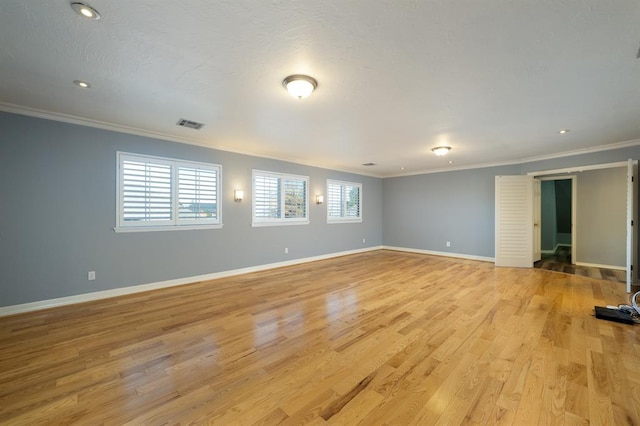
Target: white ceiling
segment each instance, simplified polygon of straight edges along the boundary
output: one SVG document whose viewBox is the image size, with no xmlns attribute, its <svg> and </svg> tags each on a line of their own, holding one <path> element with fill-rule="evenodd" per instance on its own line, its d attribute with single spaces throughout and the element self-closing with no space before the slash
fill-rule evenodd
<svg viewBox="0 0 640 426">
<path fill-rule="evenodd" d="M 65 0 L 1 0 L 0 5 L 0 101 L 3 109 L 36 114 L 42 111 L 109 124 L 132 131 L 221 149 L 382 176 L 519 161 L 604 146 L 640 143 L 640 10 L 639 0 L 455 0 L 393 1 L 319 0 L 287 1 L 87 0 L 103 17 L 95 22 L 78 17 Z M 302 102 L 289 96 L 280 84 L 287 74 L 306 73 L 319 80 L 318 90 Z M 200 131 L 175 126 L 179 117 L 206 123 Z M 450 156 L 439 158 L 429 149 L 442 144 L 452 146 Z M 71 83 L 76 79 L 90 81 L 91 89 L 80 89 Z M 572 129 L 562 136 L 559 129 Z"/>
</svg>

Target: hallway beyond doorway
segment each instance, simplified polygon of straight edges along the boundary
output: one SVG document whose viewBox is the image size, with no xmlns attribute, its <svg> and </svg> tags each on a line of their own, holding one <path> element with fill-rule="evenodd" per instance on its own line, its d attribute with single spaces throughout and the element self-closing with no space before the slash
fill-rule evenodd
<svg viewBox="0 0 640 426">
<path fill-rule="evenodd" d="M 626 283 L 626 276 L 625 271 L 610 269 L 583 266 L 571 264 L 571 246 L 559 246 L 554 253 L 543 253 L 540 261 L 534 263 L 534 267 L 553 271 L 599 279 L 602 279 L 622 283 Z"/>
</svg>

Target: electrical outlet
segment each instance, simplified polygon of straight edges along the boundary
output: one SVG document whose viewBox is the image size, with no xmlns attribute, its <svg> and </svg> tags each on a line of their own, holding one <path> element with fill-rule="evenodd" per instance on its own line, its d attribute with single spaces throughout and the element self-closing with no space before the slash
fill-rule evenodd
<svg viewBox="0 0 640 426">
<path fill-rule="evenodd" d="M 284 251 L 285 254 L 288 254 L 289 253 L 289 249 L 287 248 L 285 248 Z"/>
<path fill-rule="evenodd" d="M 95 271 L 89 271 L 88 274 L 88 280 L 91 281 L 96 279 L 96 275 Z"/>
<path fill-rule="evenodd" d="M 446 247 L 450 247 L 451 246 L 451 242 L 450 241 L 446 241 Z"/>
</svg>

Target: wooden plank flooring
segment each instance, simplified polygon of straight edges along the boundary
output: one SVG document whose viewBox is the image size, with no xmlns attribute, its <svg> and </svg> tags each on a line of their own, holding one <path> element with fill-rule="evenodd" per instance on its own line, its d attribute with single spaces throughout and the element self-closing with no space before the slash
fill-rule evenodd
<svg viewBox="0 0 640 426">
<path fill-rule="evenodd" d="M 581 265 L 571 264 L 571 247 L 559 246 L 555 253 L 543 253 L 541 260 L 534 263 L 534 267 L 559 272 L 599 279 L 603 279 L 626 284 L 626 271 L 604 268 L 592 267 Z"/>
<path fill-rule="evenodd" d="M 593 306 L 627 302 L 622 284 L 536 269 L 497 268 L 487 263 L 382 250 L 218 280 L 33 313 L 0 318 L 0 424 L 38 424 L 129 425 L 152 424 L 289 425 L 297 424 L 366 425 L 549 424 L 640 425 L 640 327 L 600 321 L 592 317 Z"/>
</svg>

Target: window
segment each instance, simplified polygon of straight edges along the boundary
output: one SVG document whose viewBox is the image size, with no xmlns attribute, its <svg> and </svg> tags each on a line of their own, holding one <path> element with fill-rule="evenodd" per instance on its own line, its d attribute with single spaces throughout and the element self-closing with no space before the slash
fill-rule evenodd
<svg viewBox="0 0 640 426">
<path fill-rule="evenodd" d="M 262 226 L 296 224 L 308 224 L 308 177 L 253 170 L 253 226 Z"/>
<path fill-rule="evenodd" d="M 362 222 L 362 184 L 358 183 L 345 182 L 332 180 L 327 180 L 327 223 L 352 222 Z"/>
<path fill-rule="evenodd" d="M 118 152 L 118 202 L 116 231 L 152 230 L 210 228 L 221 228 L 219 199 L 221 166 L 213 164 L 190 162 L 171 159 Z"/>
</svg>

